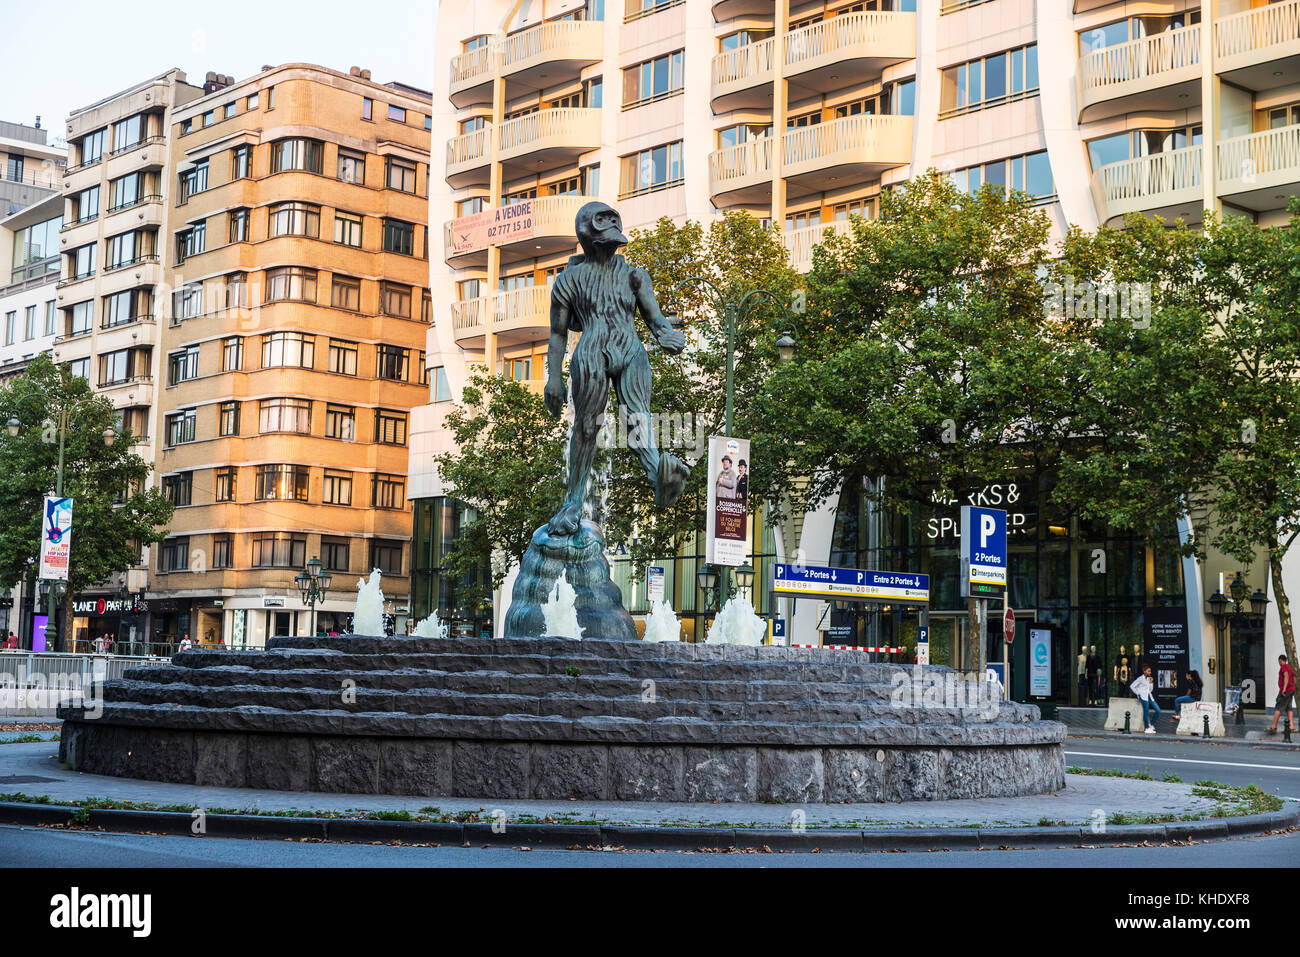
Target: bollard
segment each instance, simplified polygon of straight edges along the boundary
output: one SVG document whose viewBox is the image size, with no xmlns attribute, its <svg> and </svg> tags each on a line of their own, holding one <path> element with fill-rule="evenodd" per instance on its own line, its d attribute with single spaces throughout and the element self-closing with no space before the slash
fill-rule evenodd
<svg viewBox="0 0 1300 957">
<path fill-rule="evenodd" d="M 1245 724 L 1244 709 L 1239 704 L 1236 711 L 1235 724 Z"/>
<path fill-rule="evenodd" d="M 1292 743 L 1290 724 L 1289 721 L 1284 729 L 1284 743 Z"/>
<path fill-rule="evenodd" d="M 1208 738 L 1211 736 L 1210 725 L 1209 726 L 1208 714 L 1203 715 L 1203 737 Z"/>
<path fill-rule="evenodd" d="M 1125 716 L 1123 733 L 1127 734 L 1131 734 L 1130 723 L 1132 711 L 1125 711 Z"/>
</svg>

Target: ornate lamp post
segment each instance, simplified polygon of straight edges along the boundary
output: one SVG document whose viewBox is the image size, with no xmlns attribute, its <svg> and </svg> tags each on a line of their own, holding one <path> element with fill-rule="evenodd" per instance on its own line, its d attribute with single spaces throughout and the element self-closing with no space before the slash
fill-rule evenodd
<svg viewBox="0 0 1300 957">
<path fill-rule="evenodd" d="M 313 557 L 307 564 L 305 569 L 296 576 L 294 580 L 300 592 L 303 602 L 310 607 L 310 634 L 314 636 L 316 632 L 315 619 L 315 605 L 319 602 L 323 602 L 326 593 L 332 582 L 332 574 L 327 570 L 323 570 L 322 563 L 318 557 Z"/>
</svg>

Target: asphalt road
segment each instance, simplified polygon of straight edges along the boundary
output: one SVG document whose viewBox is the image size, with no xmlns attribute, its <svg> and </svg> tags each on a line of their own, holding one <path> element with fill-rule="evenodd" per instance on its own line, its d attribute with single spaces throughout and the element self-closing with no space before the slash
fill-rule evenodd
<svg viewBox="0 0 1300 957">
<path fill-rule="evenodd" d="M 1300 800 L 1300 751 L 1248 746 L 1240 744 L 1194 743 L 1161 736 L 1136 736 L 1131 740 L 1115 738 L 1084 738 L 1071 736 L 1064 745 L 1067 766 L 1147 772 L 1159 780 L 1171 771 L 1187 783 L 1206 779 L 1232 785 L 1256 784 L 1262 789 L 1289 799 Z"/>
<path fill-rule="evenodd" d="M 1239 839 L 1183 846 L 870 853 L 735 853 L 526 850 L 515 848 L 386 846 L 97 833 L 0 825 L 0 867 L 94 867 L 117 868 L 164 867 L 456 867 L 565 867 L 686 868 L 707 867 L 812 868 L 822 867 L 899 868 L 1026 867 L 1115 868 L 1140 867 L 1217 868 L 1291 866 L 1300 858 L 1300 833 Z"/>
</svg>

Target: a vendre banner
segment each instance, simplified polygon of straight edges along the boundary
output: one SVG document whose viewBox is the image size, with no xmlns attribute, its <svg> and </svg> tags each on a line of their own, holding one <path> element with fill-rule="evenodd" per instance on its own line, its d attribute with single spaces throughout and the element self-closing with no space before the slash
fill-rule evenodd
<svg viewBox="0 0 1300 957">
<path fill-rule="evenodd" d="M 73 499 L 65 497 L 45 496 L 44 503 L 39 572 L 38 579 L 67 581 L 69 573 Z"/>
<path fill-rule="evenodd" d="M 750 440 L 719 436 L 712 436 L 709 441 L 708 459 L 709 463 L 707 505 L 706 561 L 719 565 L 737 567 L 746 561 L 748 550 L 747 524 Z"/>
<path fill-rule="evenodd" d="M 451 253 L 458 254 L 484 248 L 490 244 L 516 241 L 532 238 L 534 231 L 534 209 L 531 199 L 486 210 L 456 219 L 451 223 Z"/>
</svg>

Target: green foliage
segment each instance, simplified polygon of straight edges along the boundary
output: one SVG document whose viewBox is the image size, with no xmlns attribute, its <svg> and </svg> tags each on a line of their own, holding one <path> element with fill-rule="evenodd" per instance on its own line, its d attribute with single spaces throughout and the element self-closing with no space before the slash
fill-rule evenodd
<svg viewBox="0 0 1300 957">
<path fill-rule="evenodd" d="M 21 425 L 17 437 L 0 430 L 0 513 L 7 517 L 0 531 L 0 587 L 15 585 L 38 559 L 44 496 L 55 491 L 59 456 L 57 425 L 63 409 L 68 415 L 63 458 L 63 494 L 74 499 L 74 525 L 68 595 L 106 580 L 140 562 L 142 546 L 163 540 L 174 509 L 158 488 L 146 488 L 151 466 L 131 449 L 135 436 L 122 429 L 111 446 L 105 445 L 102 434 L 116 423 L 111 401 L 92 392 L 87 381 L 40 355 L 0 393 L 0 422 L 16 417 Z"/>
</svg>

